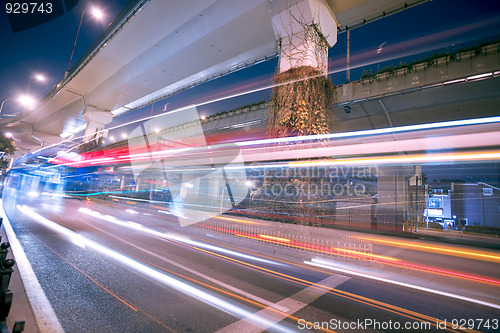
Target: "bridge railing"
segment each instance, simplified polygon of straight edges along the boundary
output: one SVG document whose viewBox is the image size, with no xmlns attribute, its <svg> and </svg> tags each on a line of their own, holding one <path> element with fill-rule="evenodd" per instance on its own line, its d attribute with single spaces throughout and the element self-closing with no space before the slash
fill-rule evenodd
<svg viewBox="0 0 500 333">
<path fill-rule="evenodd" d="M 382 72 L 368 76 L 360 80 L 337 86 L 338 106 L 358 101 L 364 101 L 386 95 L 398 94 L 412 90 L 418 90 L 451 84 L 464 83 L 480 79 L 499 76 L 500 64 L 500 43 L 495 43 L 442 56 L 431 59 L 426 59 L 419 63 L 406 65 L 395 69 L 388 69 Z"/>
</svg>

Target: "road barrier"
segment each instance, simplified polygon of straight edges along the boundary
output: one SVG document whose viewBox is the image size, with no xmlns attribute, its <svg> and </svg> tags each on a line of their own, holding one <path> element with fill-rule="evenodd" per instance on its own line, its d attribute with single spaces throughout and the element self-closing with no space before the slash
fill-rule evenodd
<svg viewBox="0 0 500 333">
<path fill-rule="evenodd" d="M 9 251 L 10 245 L 8 242 L 5 242 L 0 245 L 0 317 L 0 333 L 11 333 L 7 325 L 6 320 L 11 308 L 13 296 L 13 293 L 9 289 L 9 287 L 11 276 L 14 271 L 12 268 L 15 264 L 15 260 L 6 258 Z M 23 332 L 25 324 L 25 321 L 16 321 L 12 330 L 12 333 L 16 333 Z M 0 218 L 0 227 L 4 219 Z M 0 243 L 1 241 L 1 235 L 0 237 Z"/>
<path fill-rule="evenodd" d="M 223 221 L 213 220 L 209 220 L 198 224 L 199 227 L 205 229 L 241 238 L 254 240 L 268 244 L 310 252 L 330 257 L 359 260 L 369 260 L 373 259 L 372 252 L 372 244 L 360 238 L 339 233 L 334 237 L 322 236 L 312 237 L 299 233 L 290 233 L 276 230 L 271 227 L 266 228 L 252 227 L 245 225 Z M 297 228 L 298 226 L 289 225 L 289 229 Z M 299 226 L 306 228 L 311 228 L 313 227 Z"/>
</svg>

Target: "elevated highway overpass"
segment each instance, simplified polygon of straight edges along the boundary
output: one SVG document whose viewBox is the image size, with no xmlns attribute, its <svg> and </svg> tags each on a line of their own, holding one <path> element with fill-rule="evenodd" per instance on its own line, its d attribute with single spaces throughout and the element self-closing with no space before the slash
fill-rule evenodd
<svg viewBox="0 0 500 333">
<path fill-rule="evenodd" d="M 34 109 L 21 112 L 13 117 L 1 119 L 0 124 L 5 130 L 11 133 L 22 154 L 61 141 L 61 136 L 67 137 L 86 129 L 89 134 L 99 131 L 117 115 L 139 108 L 193 86 L 239 69 L 276 56 L 279 51 L 277 40 L 276 27 L 272 22 L 273 17 L 293 6 L 305 2 L 296 0 L 261 0 L 253 1 L 197 0 L 177 2 L 158 0 L 137 0 L 130 3 L 88 51 Z M 324 25 L 322 33 L 334 43 L 337 31 L 345 31 L 347 27 L 355 27 L 426 1 L 424 0 L 361 0 L 357 1 L 341 0 L 308 0 L 307 5 L 324 20 L 315 24 Z"/>
<path fill-rule="evenodd" d="M 150 194 L 149 200 L 130 201 L 127 196 L 105 200 L 67 200 L 60 196 L 65 181 L 52 161 L 32 156 L 33 168 L 28 164 L 12 172 L 3 201 L 21 243 L 39 276 L 47 277 L 47 266 L 58 278 L 39 279 L 64 328 L 70 332 L 72 328 L 99 331 L 126 330 L 134 326 L 153 330 L 232 331 L 236 319 L 254 320 L 253 311 L 295 303 L 309 288 L 298 291 L 293 281 L 301 288 L 306 284 L 325 284 L 332 271 L 346 274 L 350 286 L 328 285 L 348 293 L 353 302 L 339 308 L 339 295 L 317 295 L 299 313 L 317 322 L 335 317 L 358 320 L 360 315 L 377 320 L 440 321 L 460 314 L 470 318 L 496 318 L 499 306 L 493 292 L 481 282 L 498 283 L 497 256 L 494 262 L 471 261 L 474 255 L 485 256 L 469 249 L 428 247 L 424 242 L 402 244 L 399 239 L 370 237 L 374 244 L 396 243 L 395 249 L 381 244 L 371 256 L 403 263 L 399 267 L 390 262 L 373 280 L 384 282 L 376 285 L 366 284 L 375 267 L 381 268 L 385 261 L 374 260 L 369 270 L 345 270 L 341 267 L 314 265 L 328 271 L 305 271 L 304 264 L 330 262 L 305 259 L 303 254 L 291 256 L 286 242 L 286 262 L 271 244 L 248 243 L 235 247 L 234 240 L 212 230 L 179 228 L 179 214 L 151 204 L 154 189 L 167 188 L 156 167 L 142 173 L 143 186 Z M 472 152 L 480 148 L 497 149 L 500 145 L 499 119 L 486 123 L 397 132 L 392 127 L 438 121 L 498 116 L 500 93 L 498 44 L 452 59 L 448 57 L 383 74 L 337 87 L 338 99 L 331 120 L 335 132 L 346 132 L 367 129 L 386 129 L 382 134 L 364 136 L 353 133 L 334 133 L 329 148 L 317 141 L 298 149 L 269 154 L 266 146 L 248 145 L 248 161 L 284 160 L 312 158 L 305 163 L 328 163 L 336 167 L 366 155 L 369 170 L 375 164 L 377 180 L 364 176 L 358 184 L 371 187 L 359 197 L 330 192 L 326 206 L 333 220 L 349 226 L 355 223 L 373 228 L 401 230 L 404 218 L 423 218 L 416 205 L 426 200 L 419 189 L 420 164 L 425 164 L 428 156 L 447 150 L 450 164 L 441 165 L 446 173 L 451 163 L 467 161 L 467 157 L 453 157 L 453 149 Z M 276 55 L 278 51 L 269 8 L 282 2 L 278 0 L 188 0 L 170 13 L 163 0 L 133 1 L 103 36 L 34 110 L 0 121 L 1 125 L 12 133 L 23 153 L 61 141 L 60 134 L 80 133 L 83 128 L 102 127 L 114 117 L 215 77 Z M 262 138 L 269 115 L 268 105 L 264 103 L 208 117 L 200 123 L 209 140 L 228 141 Z M 407 7 L 403 1 L 327 0 L 326 4 L 334 13 L 339 31 Z M 125 184 L 125 173 L 132 177 L 128 161 L 120 164 L 101 159 L 103 167 L 82 177 L 95 175 L 121 192 L 142 183 Z M 260 237 L 278 223 L 222 217 L 226 231 L 240 223 Z M 228 180 L 212 176 L 204 185 L 214 193 L 221 214 L 229 192 Z M 201 180 L 181 169 L 178 184 L 185 191 L 206 197 Z M 233 315 L 218 303 L 199 297 L 215 290 L 210 300 L 228 296 L 232 308 L 249 297 L 248 313 Z M 171 136 L 183 139 L 191 126 L 201 126 L 197 117 L 195 121 L 160 130 L 148 129 L 159 140 L 168 131 L 180 133 Z M 322 252 L 309 233 L 301 232 L 300 246 L 314 256 Z M 179 164 L 184 167 L 186 161 L 212 167 L 204 153 L 200 164 L 191 154 L 181 154 Z M 244 35 L 255 28 L 263 33 L 256 39 L 250 35 L 232 48 L 230 37 Z M 378 159 L 404 157 L 407 162 L 373 164 L 369 156 L 379 152 Z M 147 164 L 154 159 L 147 143 L 148 154 L 138 152 L 138 163 Z M 284 289 L 274 280 L 261 280 L 261 270 L 264 278 L 283 276 L 291 289 Z M 337 178 L 338 183 L 352 179 L 346 167 Z M 432 252 L 427 258 L 416 254 L 415 248 L 425 248 Z M 460 262 L 443 256 L 450 253 L 461 253 Z M 297 311 L 286 308 L 278 322 Z M 159 160 L 176 149 L 159 150 Z M 281 260 L 273 264 L 270 248 Z M 297 329 L 296 321 L 289 320 L 290 331 Z M 169 270 L 173 275 L 158 275 L 161 269 Z M 224 288 L 237 292 L 232 300 Z M 130 149 L 125 154 L 123 160 L 132 160 Z M 253 13 L 266 18 L 256 23 Z M 281 232 L 274 239 L 287 240 Z M 383 298 L 369 294 L 375 289 Z M 471 300 L 476 313 L 469 312 Z M 436 312 L 442 313 L 439 319 L 432 318 Z M 155 31 L 164 22 L 165 30 Z M 243 242 L 255 235 L 247 233 Z M 214 22 L 220 13 L 227 15 Z M 192 292 L 176 293 L 183 288 Z M 50 164 L 46 170 L 37 167 Z M 42 187 L 49 191 L 36 193 Z M 409 298 L 417 300 L 408 306 Z M 386 284 L 394 280 L 396 287 Z M 496 149 L 495 163 L 500 155 Z M 201 293 L 195 288 L 199 281 Z M 290 267 L 291 260 L 299 262 Z"/>
<path fill-rule="evenodd" d="M 478 48 L 442 56 L 430 61 L 424 61 L 413 66 L 390 70 L 356 81 L 336 86 L 337 101 L 331 125 L 334 130 L 342 132 L 409 125 L 452 120 L 497 116 L 500 99 L 500 44 L 496 43 Z M 206 133 L 227 133 L 243 129 L 240 134 L 251 139 L 264 136 L 266 124 L 270 114 L 267 103 L 261 104 L 215 115 L 204 120 L 203 125 Z"/>
</svg>

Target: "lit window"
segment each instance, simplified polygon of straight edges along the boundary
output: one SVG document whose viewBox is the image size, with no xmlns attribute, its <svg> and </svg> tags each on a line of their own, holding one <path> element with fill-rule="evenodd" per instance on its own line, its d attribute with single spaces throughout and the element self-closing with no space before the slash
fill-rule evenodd
<svg viewBox="0 0 500 333">
<path fill-rule="evenodd" d="M 442 208 L 441 205 L 441 199 L 437 198 L 430 198 L 428 204 L 429 208 Z"/>
</svg>

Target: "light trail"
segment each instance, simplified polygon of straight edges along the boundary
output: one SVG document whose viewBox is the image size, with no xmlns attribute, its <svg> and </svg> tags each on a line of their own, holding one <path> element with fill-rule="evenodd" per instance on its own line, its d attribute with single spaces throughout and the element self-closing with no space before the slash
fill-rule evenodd
<svg viewBox="0 0 500 333">
<path fill-rule="evenodd" d="M 122 238 L 95 226 L 91 226 L 101 232 L 139 250 L 152 256 L 196 275 L 206 280 L 221 286 L 221 288 L 205 283 L 198 280 L 168 269 L 147 261 L 142 260 L 147 264 L 156 267 L 156 268 L 202 286 L 230 296 L 242 301 L 256 306 L 262 308 L 267 308 L 279 314 L 285 313 L 289 311 L 288 309 L 275 303 L 273 303 L 232 286 L 206 275 L 192 269 L 162 256 L 154 252 L 147 250 L 142 247 L 129 242 Z M 301 319 L 290 314 L 287 314 L 288 317 L 296 322 Z M 333 332 L 333 331 L 325 329 L 320 330 L 324 332 Z M 222 289 L 223 288 L 229 289 L 229 291 Z M 136 256 L 135 259 L 140 260 Z M 181 243 L 184 247 L 186 245 Z"/>
<path fill-rule="evenodd" d="M 53 162 L 61 165 L 75 167 L 115 163 L 125 163 L 132 160 L 143 161 L 149 161 L 154 158 L 160 159 L 181 157 L 181 153 L 197 154 L 197 152 L 205 154 L 208 146 L 214 153 L 218 150 L 222 151 L 226 148 L 263 147 L 282 144 L 296 144 L 298 149 L 302 145 L 313 144 L 319 141 L 329 140 L 336 144 L 335 140 L 387 134 L 418 132 L 426 130 L 447 129 L 466 126 L 483 125 L 500 123 L 500 116 L 442 122 L 395 127 L 349 132 L 267 139 L 261 139 L 229 143 L 224 143 L 207 146 L 199 146 L 187 148 L 179 148 L 157 151 L 152 153 L 142 152 L 131 154 L 123 154 L 122 149 L 114 151 L 106 151 L 107 157 L 85 158 L 81 156 L 75 161 L 68 161 L 54 157 Z M 493 159 L 500 159 L 500 151 L 488 152 L 484 151 L 471 153 L 454 153 L 416 154 L 398 157 L 392 156 L 384 156 L 363 158 L 337 159 L 333 161 L 323 161 L 323 164 L 318 161 L 312 162 L 295 162 L 299 165 L 324 165 L 377 163 L 375 164 L 394 163 L 428 163 L 444 161 L 469 161 Z M 316 155 L 307 153 L 308 148 L 315 151 L 316 147 L 310 148 L 305 146 L 300 150 L 302 159 Z M 456 140 L 451 140 L 449 144 L 439 148 L 441 149 L 450 148 L 456 148 L 453 143 Z M 414 144 L 420 144 L 420 150 L 426 150 L 429 145 L 425 145 L 425 142 L 415 142 Z M 353 156 L 361 152 L 352 151 L 348 154 Z M 447 136 L 442 136 L 440 142 L 445 142 Z M 478 139 L 477 147 L 485 143 Z M 467 141 L 469 145 L 474 138 L 470 137 Z M 250 156 L 246 156 L 246 161 L 251 163 Z M 378 144 L 386 142 L 394 143 L 392 138 L 390 141 L 383 141 Z M 423 140 L 433 140 L 431 137 Z M 488 145 L 493 145 L 492 141 Z"/>
<path fill-rule="evenodd" d="M 456 248 L 442 246 L 428 245 L 424 245 L 418 244 L 411 242 L 385 240 L 383 239 L 371 237 L 359 237 L 371 242 L 381 244 L 422 251 L 429 252 L 437 253 L 454 256 L 469 258 L 480 260 L 496 262 L 500 262 L 500 255 L 491 253 L 493 252 L 467 250 L 467 251 Z"/>
<path fill-rule="evenodd" d="M 256 234 L 236 232 L 229 228 L 225 228 L 206 226 L 214 230 L 240 237 L 284 246 L 329 255 L 339 255 L 362 260 L 371 261 L 396 267 L 434 273 L 444 275 L 451 277 L 467 279 L 472 281 L 500 285 L 500 281 L 495 279 L 437 268 L 430 266 L 421 265 L 401 260 L 396 258 L 353 250 L 322 245 L 311 244 L 307 243 L 294 241 L 286 238 L 272 236 L 261 234 Z M 370 238 L 359 237 L 369 240 Z"/>
<path fill-rule="evenodd" d="M 263 234 L 259 234 L 258 237 L 258 238 L 270 240 L 275 241 L 281 243 L 291 243 L 291 240 L 286 238 L 271 236 Z"/>
<path fill-rule="evenodd" d="M 135 271 L 141 274 L 149 277 L 165 285 L 172 287 L 180 292 L 195 298 L 218 309 L 220 309 L 238 318 L 242 319 L 253 315 L 253 313 L 238 306 L 228 301 L 174 278 L 147 265 L 141 262 L 131 258 L 101 244 L 91 240 L 77 233 L 41 216 L 25 205 L 17 205 L 18 210 L 35 221 L 39 222 L 48 228 L 72 240 L 77 239 L 82 243 L 85 248 L 91 249 L 109 258 L 114 260 Z M 283 332 L 290 333 L 292 331 L 282 326 L 269 321 L 265 318 L 253 316 L 252 318 L 261 325 Z"/>
<path fill-rule="evenodd" d="M 277 271 L 252 264 L 230 257 L 224 254 L 213 252 L 212 249 L 222 249 L 220 248 L 194 241 L 187 241 L 184 239 L 176 237 L 168 237 L 173 241 L 192 248 L 212 256 L 214 256 L 233 263 L 256 270 L 262 273 L 266 274 L 306 286 L 313 286 L 320 289 L 327 288 L 327 292 L 339 296 L 351 299 L 355 301 L 363 303 L 416 320 L 424 321 L 439 322 L 435 318 L 411 311 L 392 305 L 350 293 L 335 289 L 331 289 L 321 285 L 313 283 L 307 280 L 298 278 L 287 274 L 281 273 Z M 116 218 L 105 216 L 104 220 L 122 225 L 129 226 L 148 233 L 156 234 L 146 231 L 150 229 L 142 227 L 140 224 L 130 221 L 123 224 L 119 222 Z M 100 213 L 91 211 L 85 208 L 79 210 L 102 219 L 103 216 Z M 234 254 L 233 251 L 225 251 L 227 254 Z M 448 324 L 448 329 L 452 327 Z"/>
<path fill-rule="evenodd" d="M 234 218 L 232 218 L 221 216 L 216 216 L 212 218 L 214 218 L 222 220 L 234 222 L 248 224 L 262 224 L 262 223 L 246 220 Z"/>
<path fill-rule="evenodd" d="M 468 302 L 477 304 L 496 309 L 500 309 L 500 304 L 497 304 L 476 299 L 446 292 L 430 288 L 423 287 L 407 283 L 400 282 L 380 277 L 351 270 L 348 270 L 333 266 L 330 262 L 320 259 L 314 258 L 310 261 L 304 261 L 304 263 L 310 265 L 324 268 L 348 274 L 379 281 L 397 285 L 426 292 L 448 297 L 461 300 Z"/>
<path fill-rule="evenodd" d="M 431 322 L 432 326 L 440 320 L 433 317 L 409 310 L 393 305 L 348 292 L 336 289 L 330 289 L 328 293 L 370 306 L 414 320 Z M 272 276 L 301 285 L 308 286 L 314 284 L 317 288 L 321 288 L 322 286 L 303 279 L 292 276 L 259 266 L 258 266 L 219 254 L 202 249 L 199 250 L 208 254 L 209 255 L 223 259 L 223 260 L 231 262 L 237 265 L 250 268 L 260 272 L 264 274 Z M 451 324 L 452 323 L 447 322 L 447 330 L 454 331 Z"/>
<path fill-rule="evenodd" d="M 109 215 L 103 215 L 96 211 L 91 210 L 87 208 L 80 208 L 79 212 L 119 225 L 125 227 L 141 231 L 160 238 L 171 240 L 194 246 L 219 252 L 251 260 L 274 265 L 282 266 L 284 265 L 273 261 L 260 258 L 244 254 L 234 251 L 196 241 L 170 233 L 161 232 L 144 226 L 138 223 L 131 221 L 123 221 Z"/>
<path fill-rule="evenodd" d="M 339 159 L 316 161 L 292 162 L 284 164 L 296 167 L 311 166 L 326 166 L 349 165 L 373 165 L 401 163 L 404 164 L 441 162 L 463 162 L 467 161 L 496 160 L 500 159 L 500 151 L 495 151 L 493 152 L 459 153 L 428 154 L 422 155 L 391 156 L 387 156 L 370 158 L 359 158 Z M 273 165 L 268 166 L 266 167 L 273 167 Z M 283 167 L 282 163 L 279 167 Z"/>
</svg>

